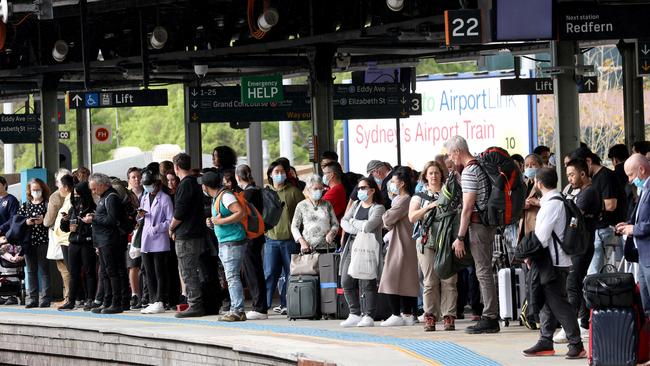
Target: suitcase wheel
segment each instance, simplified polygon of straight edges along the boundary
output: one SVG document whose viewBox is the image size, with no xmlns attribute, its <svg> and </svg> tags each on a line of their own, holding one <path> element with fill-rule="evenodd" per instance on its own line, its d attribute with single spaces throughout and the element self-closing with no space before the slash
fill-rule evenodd
<svg viewBox="0 0 650 366">
<path fill-rule="evenodd" d="M 506 319 L 507 320 L 503 320 L 503 326 L 505 327 L 509 327 L 510 323 L 510 321 Z"/>
</svg>

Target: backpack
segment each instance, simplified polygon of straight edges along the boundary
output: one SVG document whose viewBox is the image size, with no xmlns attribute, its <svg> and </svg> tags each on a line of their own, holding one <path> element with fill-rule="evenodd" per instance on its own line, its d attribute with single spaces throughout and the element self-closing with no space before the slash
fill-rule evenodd
<svg viewBox="0 0 650 366">
<path fill-rule="evenodd" d="M 489 180 L 487 184 L 489 188 L 487 203 L 485 210 L 479 212 L 483 224 L 487 226 L 496 227 L 500 227 L 518 222 L 522 216 L 526 197 L 526 187 L 522 177 L 521 172 L 507 151 L 498 147 L 490 147 L 476 157 L 476 163 L 470 163 L 469 165 L 478 164 L 486 175 Z"/>
<path fill-rule="evenodd" d="M 265 229 L 270 230 L 276 226 L 280 220 L 283 211 L 286 204 L 280 200 L 278 193 L 274 190 L 267 186 L 262 191 L 263 206 L 263 210 L 262 215 Z"/>
<path fill-rule="evenodd" d="M 229 192 L 235 196 L 240 206 L 245 210 L 245 214 L 240 221 L 245 231 L 247 238 L 250 240 L 257 238 L 264 234 L 265 226 L 262 217 L 254 205 L 246 200 L 243 192 L 235 192 L 224 190 L 218 196 L 216 200 L 216 212 L 220 212 L 219 208 L 221 204 L 221 198 L 224 193 Z"/>
<path fill-rule="evenodd" d="M 134 231 L 137 224 L 137 211 L 138 206 L 133 202 L 137 202 L 137 198 L 134 193 L 126 189 L 122 190 L 117 190 L 118 193 L 110 193 L 116 195 L 120 202 L 122 212 L 118 214 L 118 228 L 121 235 L 129 235 Z"/>
<path fill-rule="evenodd" d="M 554 231 L 552 237 L 555 243 L 560 245 L 562 249 L 569 256 L 582 255 L 586 252 L 590 244 L 590 234 L 588 229 L 587 229 L 584 217 L 581 211 L 577 206 L 574 201 L 561 196 L 556 196 L 551 198 L 551 200 L 559 200 L 563 202 L 566 215 L 566 223 L 563 240 L 562 242 Z"/>
</svg>

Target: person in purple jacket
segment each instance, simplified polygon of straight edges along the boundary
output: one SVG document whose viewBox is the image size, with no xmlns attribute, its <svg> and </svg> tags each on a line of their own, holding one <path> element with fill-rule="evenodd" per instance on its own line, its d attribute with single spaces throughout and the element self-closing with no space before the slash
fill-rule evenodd
<svg viewBox="0 0 650 366">
<path fill-rule="evenodd" d="M 173 217 L 173 204 L 170 196 L 161 190 L 162 182 L 157 172 L 145 170 L 142 175 L 142 183 L 144 191 L 140 201 L 141 205 L 138 211 L 139 223 L 143 224 L 141 242 L 142 263 L 147 273 L 146 280 L 150 295 L 150 305 L 141 310 L 141 314 L 150 314 L 163 313 L 168 302 L 169 283 L 168 272 L 168 258 L 170 250 L 170 239 L 168 235 L 169 227 Z"/>
</svg>

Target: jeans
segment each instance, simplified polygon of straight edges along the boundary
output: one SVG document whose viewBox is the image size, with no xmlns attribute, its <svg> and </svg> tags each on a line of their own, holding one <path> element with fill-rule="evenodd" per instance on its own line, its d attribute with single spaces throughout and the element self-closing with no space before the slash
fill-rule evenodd
<svg viewBox="0 0 650 366">
<path fill-rule="evenodd" d="M 281 273 L 289 274 L 290 270 L 291 254 L 297 254 L 297 244 L 292 240 L 273 240 L 267 237 L 264 247 L 264 272 L 266 283 L 267 304 L 269 308 L 272 306 L 272 301 L 275 287 Z M 286 307 L 286 292 L 288 284 L 288 277 L 283 287 L 283 291 L 280 291 L 280 301 L 282 307 Z"/>
<path fill-rule="evenodd" d="M 142 268 L 145 268 L 147 272 L 146 280 L 149 290 L 149 303 L 160 302 L 167 304 L 169 301 L 168 296 L 169 290 L 168 251 L 163 252 L 147 253 L 142 253 Z"/>
<path fill-rule="evenodd" d="M 96 257 L 95 250 L 89 242 L 88 244 L 70 244 L 67 255 L 70 274 L 70 279 L 69 298 L 71 302 L 78 298 L 79 292 L 83 290 L 82 285 L 82 269 L 86 288 L 87 296 L 87 300 L 92 300 L 95 294 L 96 284 L 97 280 L 96 275 Z"/>
<path fill-rule="evenodd" d="M 348 274 L 348 270 L 351 260 L 351 249 L 341 259 L 341 285 L 344 291 L 344 295 L 349 308 L 350 314 L 359 315 L 366 315 L 371 317 L 375 316 L 378 293 L 377 279 L 369 280 L 359 280 L 352 277 Z M 352 240 L 347 245 L 353 245 Z"/>
<path fill-rule="evenodd" d="M 104 302 L 105 306 L 109 302 L 106 299 L 110 292 L 111 296 L 110 304 L 114 307 L 123 306 L 129 302 L 128 290 L 128 278 L 126 270 L 126 264 L 124 260 L 124 255 L 125 247 L 122 245 L 114 245 L 114 244 L 99 248 L 100 254 L 100 260 L 104 269 L 105 275 L 109 279 L 103 284 L 110 284 L 110 291 L 106 288 L 104 288 L 105 301 Z"/>
<path fill-rule="evenodd" d="M 568 298 L 569 302 L 577 313 L 582 328 L 588 329 L 590 313 L 586 306 L 586 303 L 583 294 L 583 282 L 586 275 L 594 253 L 594 246 L 590 245 L 584 255 L 576 256 L 572 256 L 572 265 L 567 278 L 567 285 L 566 283 Z"/>
<path fill-rule="evenodd" d="M 239 242 L 229 242 L 219 243 L 219 256 L 224 266 L 224 269 L 228 285 L 228 289 L 230 297 L 230 311 L 234 313 L 240 313 L 244 312 L 244 295 L 243 286 L 241 280 L 241 272 L 245 247 L 245 241 L 241 241 Z"/>
<path fill-rule="evenodd" d="M 476 276 L 478 280 L 482 299 L 484 304 L 483 315 L 491 319 L 498 319 L 497 292 L 492 268 L 493 248 L 493 242 L 496 229 L 479 224 L 472 223 L 469 230 L 470 243 L 470 247 L 474 260 L 476 271 Z"/>
<path fill-rule="evenodd" d="M 646 316 L 650 316 L 650 266 L 644 266 L 643 264 L 639 264 L 638 269 L 638 279 L 640 287 L 640 292 L 642 303 Z"/>
<path fill-rule="evenodd" d="M 606 258 L 605 259 L 606 248 L 604 247 L 613 245 L 617 240 L 615 236 L 614 231 L 612 227 L 605 227 L 607 228 L 597 229 L 595 234 L 594 249 L 594 254 L 590 264 L 588 270 L 587 274 L 599 273 L 602 268 L 605 264 Z"/>
<path fill-rule="evenodd" d="M 28 295 L 29 295 L 30 302 L 37 303 L 40 297 L 40 302 L 47 304 L 50 302 L 50 282 L 49 261 L 46 257 L 48 247 L 46 244 L 31 247 L 25 255 L 27 278 Z"/>
<path fill-rule="evenodd" d="M 199 258 L 205 249 L 205 238 L 194 238 L 190 239 L 176 239 L 175 246 L 178 259 L 180 273 L 186 286 L 187 299 L 190 306 L 196 309 L 203 309 L 203 303 L 201 287 L 199 276 Z"/>
<path fill-rule="evenodd" d="M 243 263 L 244 274 L 252 300 L 252 310 L 257 312 L 266 314 L 268 309 L 266 294 L 266 285 L 264 273 L 262 254 L 264 243 L 264 237 L 260 237 L 249 241 L 245 244 L 245 249 Z"/>
</svg>

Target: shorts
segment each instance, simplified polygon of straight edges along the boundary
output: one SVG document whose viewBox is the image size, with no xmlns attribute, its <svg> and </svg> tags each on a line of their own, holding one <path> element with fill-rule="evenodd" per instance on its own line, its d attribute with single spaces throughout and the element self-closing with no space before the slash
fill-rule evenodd
<svg viewBox="0 0 650 366">
<path fill-rule="evenodd" d="M 138 257 L 134 259 L 131 258 L 129 254 L 129 252 L 127 249 L 126 254 L 126 267 L 127 269 L 134 268 L 141 268 L 141 265 L 142 261 L 141 257 Z"/>
</svg>

